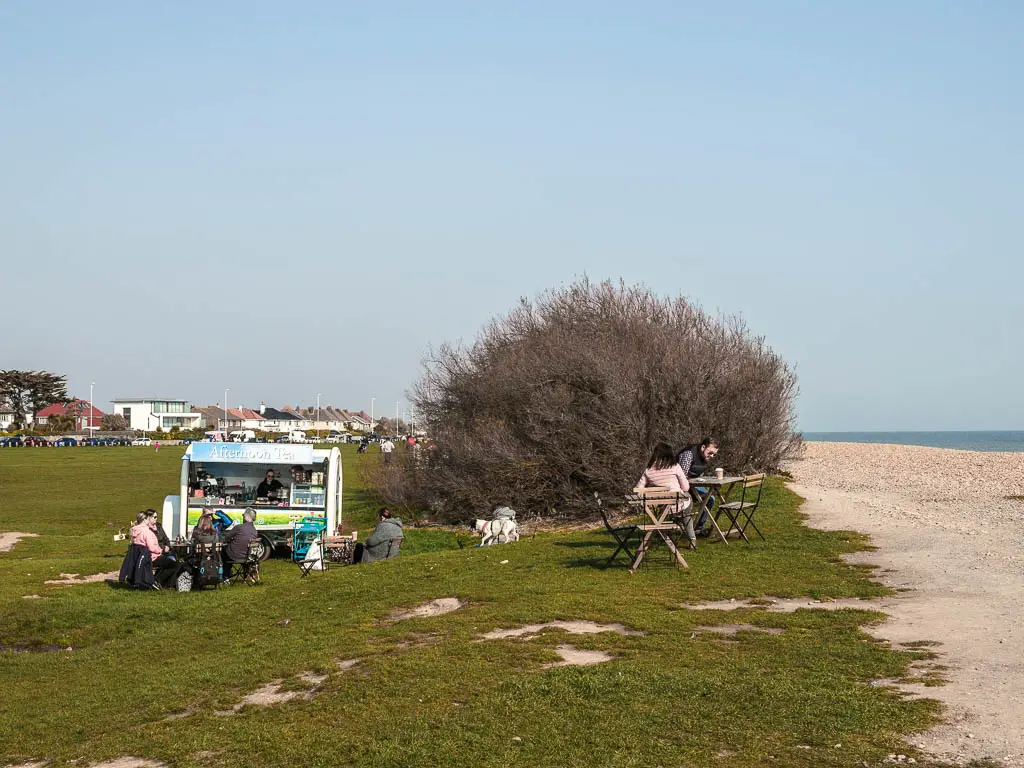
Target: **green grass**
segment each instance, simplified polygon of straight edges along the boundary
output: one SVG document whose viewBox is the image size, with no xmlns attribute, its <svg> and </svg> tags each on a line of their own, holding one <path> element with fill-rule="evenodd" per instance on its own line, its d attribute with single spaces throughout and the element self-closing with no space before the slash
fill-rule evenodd
<svg viewBox="0 0 1024 768">
<path fill-rule="evenodd" d="M 125 549 L 111 534 L 138 509 L 158 506 L 175 487 L 181 449 L 0 449 L 0 529 L 40 533 L 0 557 L 0 645 L 71 646 L 73 651 L 0 654 L 0 763 L 47 757 L 57 766 L 134 754 L 175 765 L 554 766 L 839 766 L 880 763 L 890 751 L 911 754 L 899 736 L 927 727 L 938 715 L 938 705 L 867 685 L 871 679 L 907 677 L 911 661 L 930 657 L 928 649 L 893 650 L 863 632 L 883 615 L 865 610 L 771 614 L 752 609 L 727 612 L 687 610 L 686 602 L 763 596 L 874 597 L 885 593 L 864 568 L 841 563 L 839 556 L 867 545 L 858 534 L 813 531 L 802 525 L 798 498 L 779 483 L 768 484 L 760 519 L 769 543 L 706 545 L 688 555 L 690 570 L 675 570 L 657 549 L 649 566 L 633 576 L 623 567 L 600 570 L 611 542 L 599 532 L 526 538 L 514 546 L 457 549 L 455 533 L 437 529 L 409 530 L 402 557 L 390 562 L 329 570 L 300 580 L 297 567 L 277 558 L 264 565 L 264 585 L 189 593 L 138 593 L 101 584 L 61 588 L 42 584 L 61 572 L 96 573 L 118 569 Z M 534 640 L 475 641 L 486 630 L 558 619 L 622 622 L 643 636 L 545 634 Z M 305 687 L 295 676 L 306 670 L 332 673 L 313 698 L 217 716 L 264 683 L 283 677 L 286 690 Z M 359 484 L 358 456 L 346 445 L 346 524 L 369 533 L 376 504 Z M 449 615 L 394 623 L 385 619 L 395 608 L 455 595 L 467 606 Z M 592 667 L 544 669 L 561 643 L 611 653 L 615 660 Z M 740 632 L 732 641 L 694 628 L 727 622 L 782 628 L 783 634 Z M 336 660 L 360 658 L 355 669 L 339 673 Z"/>
</svg>

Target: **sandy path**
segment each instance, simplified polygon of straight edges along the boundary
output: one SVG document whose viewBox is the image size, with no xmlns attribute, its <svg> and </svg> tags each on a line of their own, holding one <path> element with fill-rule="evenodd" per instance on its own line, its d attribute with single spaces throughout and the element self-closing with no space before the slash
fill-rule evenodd
<svg viewBox="0 0 1024 768">
<path fill-rule="evenodd" d="M 876 633 L 896 644 L 930 639 L 941 643 L 938 662 L 950 666 L 948 686 L 918 689 L 922 694 L 939 699 L 948 706 L 948 722 L 910 741 L 939 758 L 960 764 L 987 757 L 1006 765 L 1024 767 L 1024 501 L 1006 497 L 1024 495 L 1024 454 L 991 454 L 905 446 L 880 446 L 834 443 L 809 443 L 804 458 L 789 466 L 797 481 L 790 487 L 807 500 L 803 508 L 812 526 L 827 529 L 851 529 L 870 534 L 879 551 L 854 555 L 850 560 L 879 566 L 878 578 L 893 588 L 908 590 L 879 606 L 892 616 Z M 952 478 L 967 478 L 966 485 Z"/>
</svg>

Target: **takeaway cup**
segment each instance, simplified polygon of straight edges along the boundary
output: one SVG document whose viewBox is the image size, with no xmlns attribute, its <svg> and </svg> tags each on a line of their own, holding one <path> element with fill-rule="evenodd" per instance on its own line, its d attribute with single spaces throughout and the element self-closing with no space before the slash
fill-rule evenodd
<svg viewBox="0 0 1024 768">
<path fill-rule="evenodd" d="M 723 479 L 724 475 L 724 469 L 722 468 L 716 468 L 715 471 L 715 477 L 720 480 Z"/>
</svg>

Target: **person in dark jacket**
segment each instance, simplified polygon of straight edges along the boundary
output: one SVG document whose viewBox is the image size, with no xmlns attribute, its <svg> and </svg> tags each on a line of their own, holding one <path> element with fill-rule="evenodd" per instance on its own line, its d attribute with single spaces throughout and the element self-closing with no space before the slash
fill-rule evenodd
<svg viewBox="0 0 1024 768">
<path fill-rule="evenodd" d="M 678 463 L 688 478 L 694 478 L 702 476 L 705 472 L 710 471 L 710 461 L 718 453 L 719 445 L 717 438 L 707 436 L 700 443 L 686 446 L 681 449 L 678 456 Z M 716 499 L 712 495 L 708 501 L 708 505 L 696 523 L 697 536 L 708 536 L 707 522 L 709 513 L 714 505 Z M 708 488 L 699 486 L 694 489 L 702 495 L 708 495 Z"/>
<path fill-rule="evenodd" d="M 247 558 L 249 542 L 259 538 L 254 522 L 256 518 L 256 511 L 251 507 L 247 507 L 243 514 L 243 522 L 240 526 L 230 529 L 224 539 L 224 546 L 222 552 L 223 563 L 245 563 Z"/>
<path fill-rule="evenodd" d="M 218 534 L 214 527 L 212 514 L 207 512 L 202 514 L 196 526 L 193 530 L 191 538 L 194 543 L 207 544 L 212 544 L 218 542 Z"/>
<path fill-rule="evenodd" d="M 136 523 L 132 528 L 132 542 L 124 559 L 119 574 L 119 581 L 140 589 L 152 589 L 155 583 L 152 565 L 152 555 L 146 544 L 140 543 L 142 537 L 136 535 L 136 529 L 142 526 L 148 526 L 147 512 L 143 511 L 136 514 Z"/>
<path fill-rule="evenodd" d="M 358 544 L 354 559 L 355 563 L 364 563 L 393 558 L 399 554 L 401 541 L 404 537 L 402 521 L 392 515 L 391 511 L 383 507 L 378 514 L 378 523 L 372 534 L 362 544 Z"/>
</svg>

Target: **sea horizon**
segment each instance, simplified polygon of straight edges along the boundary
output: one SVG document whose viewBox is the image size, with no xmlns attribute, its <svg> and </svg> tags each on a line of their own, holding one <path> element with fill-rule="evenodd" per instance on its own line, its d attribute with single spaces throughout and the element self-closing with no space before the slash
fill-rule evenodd
<svg viewBox="0 0 1024 768">
<path fill-rule="evenodd" d="M 943 431 L 859 431 L 803 432 L 802 437 L 807 442 L 831 442 L 876 443 L 902 445 L 908 445 L 988 452 L 1024 452 L 1024 430 L 947 430 Z"/>
</svg>

